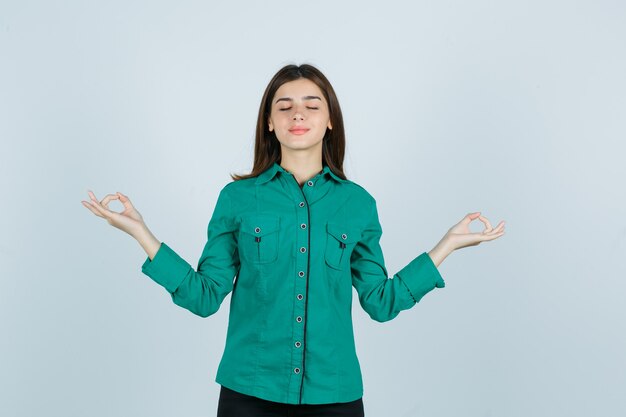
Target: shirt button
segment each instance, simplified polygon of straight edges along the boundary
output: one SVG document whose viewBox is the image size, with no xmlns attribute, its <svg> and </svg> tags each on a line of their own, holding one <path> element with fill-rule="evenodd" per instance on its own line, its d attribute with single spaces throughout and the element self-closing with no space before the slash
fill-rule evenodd
<svg viewBox="0 0 626 417">
<path fill-rule="evenodd" d="M 259 233 L 261 231 L 260 227 L 255 227 L 255 233 Z"/>
<path fill-rule="evenodd" d="M 295 368 L 294 371 L 294 373 L 299 374 L 300 373 L 300 369 L 299 368 Z"/>
<path fill-rule="evenodd" d="M 306 224 L 302 223 L 301 226 L 302 229 L 306 229 L 307 225 L 306 227 Z"/>
<path fill-rule="evenodd" d="M 302 294 L 298 294 L 297 297 L 298 300 L 302 300 L 303 299 L 303 295 Z"/>
<path fill-rule="evenodd" d="M 297 323 L 298 322 L 302 322 L 302 318 L 303 317 L 299 316 L 297 317 L 296 318 Z"/>
<path fill-rule="evenodd" d="M 306 248 L 305 247 L 301 247 L 300 250 L 301 253 L 305 253 L 306 252 Z"/>
<path fill-rule="evenodd" d="M 298 348 L 301 346 L 301 342 L 297 341 L 295 343 L 295 347 Z"/>
<path fill-rule="evenodd" d="M 303 201 L 299 203 L 299 207 L 304 207 L 305 205 L 305 201 L 304 203 Z"/>
<path fill-rule="evenodd" d="M 312 181 L 308 181 L 307 184 L 309 186 L 313 186 L 314 184 L 314 182 Z"/>
<path fill-rule="evenodd" d="M 343 240 L 347 239 L 347 235 L 345 233 L 341 235 L 342 239 L 345 239 Z"/>
<path fill-rule="evenodd" d="M 299 271 L 298 275 L 301 277 L 304 277 L 305 274 L 304 271 Z"/>
</svg>

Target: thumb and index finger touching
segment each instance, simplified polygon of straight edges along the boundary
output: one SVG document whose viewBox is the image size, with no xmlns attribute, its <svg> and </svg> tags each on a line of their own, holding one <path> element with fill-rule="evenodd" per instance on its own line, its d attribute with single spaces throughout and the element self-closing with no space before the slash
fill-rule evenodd
<svg viewBox="0 0 626 417">
<path fill-rule="evenodd" d="M 488 233 L 494 231 L 494 229 L 490 222 L 486 217 L 482 216 L 480 211 L 476 212 L 469 213 L 462 219 L 460 223 L 465 225 L 469 225 L 470 223 L 478 218 L 481 222 L 485 225 L 486 229 L 483 233 Z M 499 230 L 503 229 L 505 221 L 501 221 L 496 228 Z"/>
<path fill-rule="evenodd" d="M 117 214 L 116 212 L 112 211 L 108 208 L 108 204 L 113 200 L 119 200 L 123 205 L 125 209 L 132 209 L 133 207 L 128 197 L 120 192 L 116 192 L 115 194 L 109 194 L 104 197 L 102 201 L 98 201 L 94 193 L 90 190 L 88 190 L 91 202 L 82 201 L 83 205 L 89 209 L 97 215 L 101 217 L 111 217 Z"/>
</svg>

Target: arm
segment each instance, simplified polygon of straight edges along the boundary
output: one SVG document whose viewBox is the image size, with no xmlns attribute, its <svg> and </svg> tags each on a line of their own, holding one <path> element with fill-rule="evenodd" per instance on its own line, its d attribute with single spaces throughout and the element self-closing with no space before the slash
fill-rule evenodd
<svg viewBox="0 0 626 417">
<path fill-rule="evenodd" d="M 376 321 L 383 322 L 395 318 L 401 310 L 409 309 L 419 302 L 424 295 L 433 289 L 445 287 L 445 283 L 436 266 L 428 253 L 424 252 L 415 258 L 389 279 L 380 243 L 382 232 L 375 201 L 373 201 L 371 206 L 367 224 L 362 233 L 362 237 L 355 247 L 351 256 L 352 282 L 358 293 L 361 306 Z M 435 257 L 440 262 L 440 256 L 445 253 L 442 246 L 433 252 Z"/>
<path fill-rule="evenodd" d="M 170 294 L 174 303 L 202 317 L 207 317 L 215 313 L 219 308 L 223 300 L 233 289 L 233 279 L 238 272 L 240 264 L 237 248 L 236 225 L 232 216 L 230 200 L 225 186 L 221 191 L 213 214 L 208 226 L 207 240 L 196 270 L 165 243 L 161 243 L 151 234 L 145 232 L 138 234 L 137 239 L 149 255 L 142 266 L 142 272 L 166 289 Z"/>
</svg>

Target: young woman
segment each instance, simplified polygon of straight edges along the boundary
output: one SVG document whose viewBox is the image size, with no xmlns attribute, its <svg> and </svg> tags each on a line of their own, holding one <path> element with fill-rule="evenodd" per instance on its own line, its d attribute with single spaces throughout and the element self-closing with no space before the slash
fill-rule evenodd
<svg viewBox="0 0 626 417">
<path fill-rule="evenodd" d="M 148 255 L 141 271 L 166 289 L 176 304 L 204 318 L 216 312 L 227 295 L 232 292 L 226 344 L 216 377 L 221 386 L 217 417 L 276 416 L 364 416 L 362 376 L 355 348 L 351 312 L 353 286 L 357 291 L 360 304 L 372 319 L 382 322 L 393 319 L 403 310 L 411 308 L 430 290 L 446 286 L 437 268 L 453 250 L 496 239 L 504 234 L 504 221 L 494 228 L 479 212 L 470 213 L 450 229 L 431 251 L 421 253 L 389 279 L 379 241 L 382 233 L 375 199 L 361 186 L 346 178 L 343 172 L 345 141 L 342 114 L 335 92 L 326 77 L 314 66 L 287 65 L 276 73 L 265 90 L 258 115 L 253 168 L 251 174 L 237 176 L 221 189 L 208 227 L 205 247 L 195 270 L 171 248 L 154 237 L 127 196 L 120 193 L 106 195 L 101 202 L 89 191 L 91 202 L 81 202 L 92 212 L 137 239 Z M 469 224 L 477 218 L 485 224 L 481 233 L 470 233 Z M 111 211 L 107 205 L 113 200 L 119 200 L 125 208 L 121 213 Z"/>
</svg>

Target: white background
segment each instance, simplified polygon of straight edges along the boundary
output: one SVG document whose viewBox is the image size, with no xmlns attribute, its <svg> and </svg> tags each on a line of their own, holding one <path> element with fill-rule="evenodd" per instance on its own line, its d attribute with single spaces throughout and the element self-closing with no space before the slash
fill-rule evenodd
<svg viewBox="0 0 626 417">
<path fill-rule="evenodd" d="M 229 172 L 247 173 L 251 169 L 255 121 L 262 93 L 273 74 L 286 63 L 312 63 L 325 73 L 336 89 L 344 114 L 347 138 L 346 174 L 376 197 L 384 233 L 382 243 L 390 275 L 433 245 L 468 212 L 481 210 L 494 224 L 506 220 L 506 235 L 494 241 L 454 252 L 439 266 L 447 287 L 430 292 L 419 304 L 387 323 L 372 322 L 354 298 L 354 324 L 365 387 L 364 400 L 366 417 L 626 416 L 626 335 L 624 331 L 626 282 L 626 163 L 626 7 L 623 1 L 386 1 L 382 2 L 344 1 L 289 2 L 111 1 L 4 1 L 0 3 L 0 203 L 0 413 L 4 416 L 215 416 L 219 387 L 213 380 L 224 348 L 230 295 L 216 314 L 204 320 L 173 304 L 166 291 L 140 272 L 147 255 L 132 238 L 92 214 L 80 203 L 92 189 L 99 199 L 118 190 L 130 197 L 155 235 L 195 266 L 205 243 L 207 225 L 219 191 L 230 179 Z"/>
</svg>

